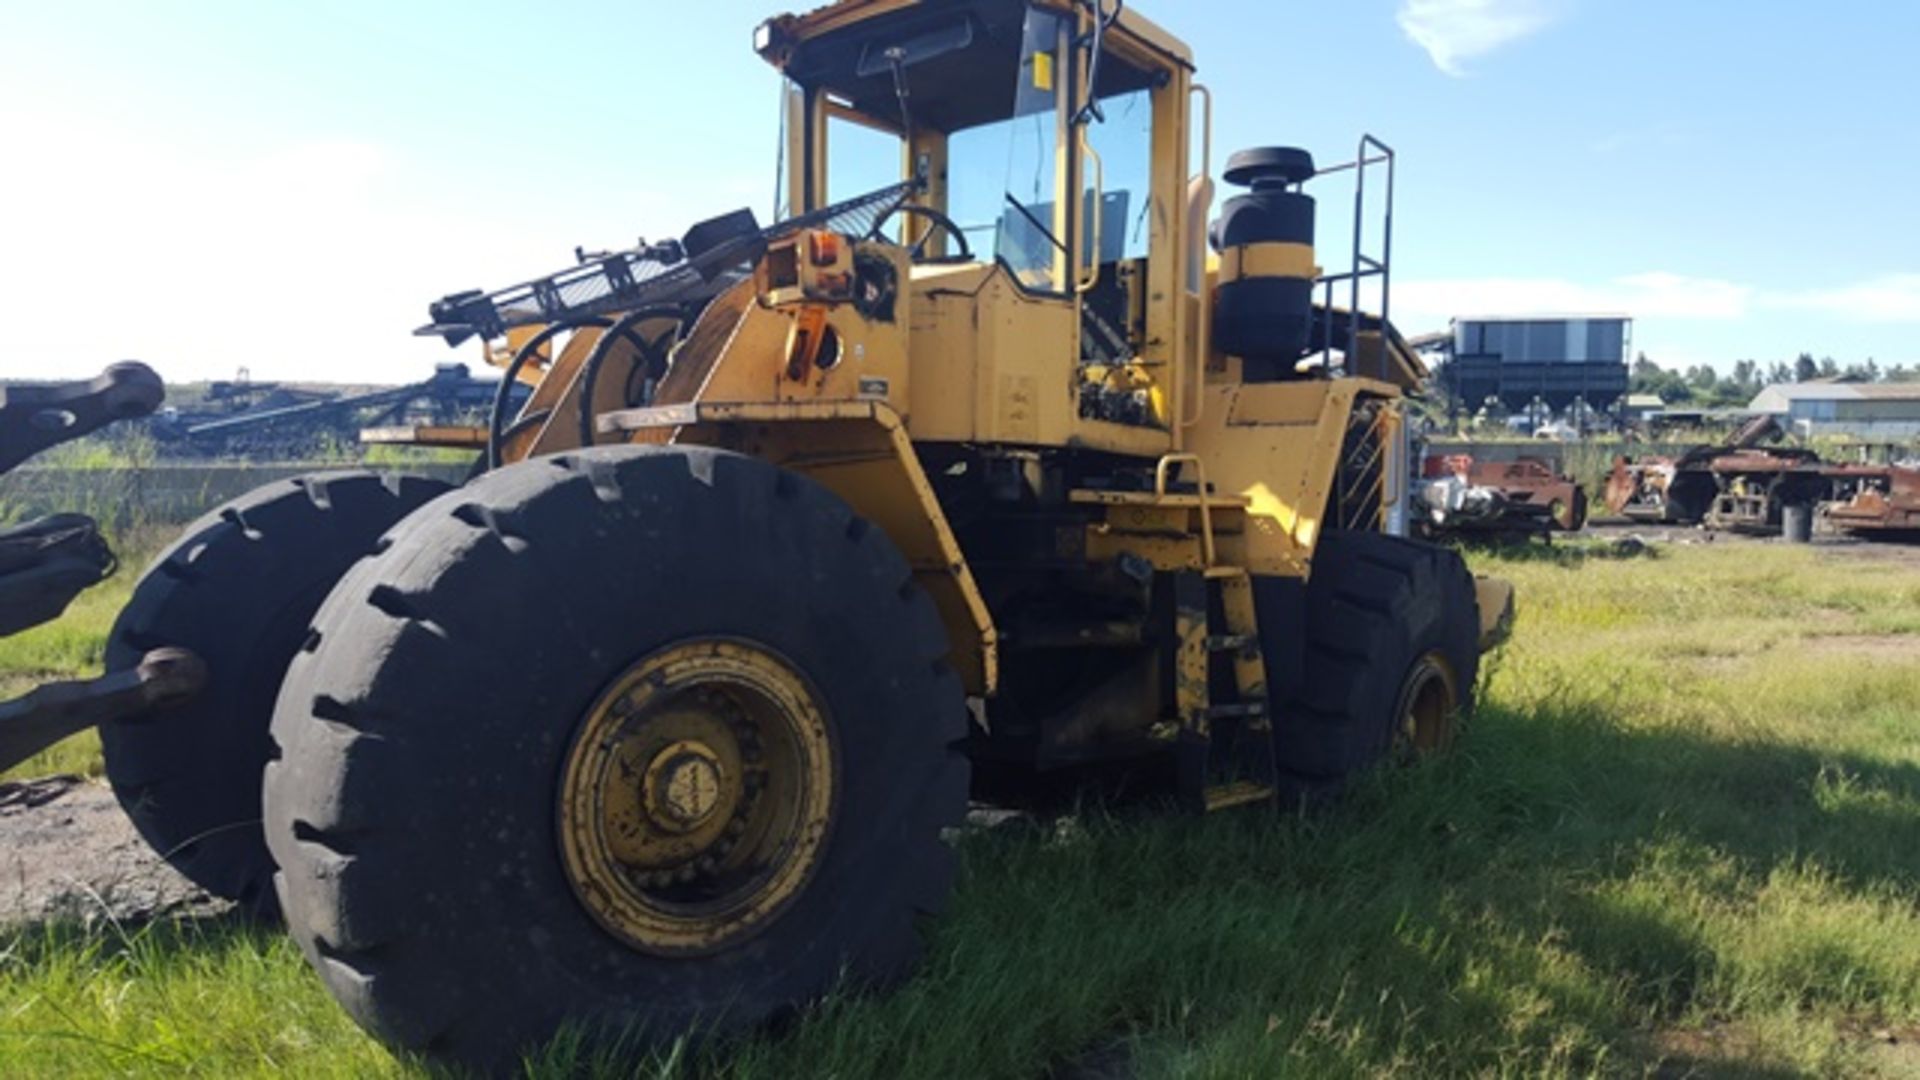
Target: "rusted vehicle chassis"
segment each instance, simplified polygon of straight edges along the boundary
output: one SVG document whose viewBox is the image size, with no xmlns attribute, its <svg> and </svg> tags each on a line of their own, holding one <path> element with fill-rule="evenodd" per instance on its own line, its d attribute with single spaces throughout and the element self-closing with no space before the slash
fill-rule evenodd
<svg viewBox="0 0 1920 1080">
<path fill-rule="evenodd" d="M 1584 527 L 1588 514 L 1588 496 L 1583 486 L 1560 473 L 1551 462 L 1532 456 L 1504 462 L 1481 461 L 1466 455 L 1433 454 L 1424 459 L 1422 473 L 1425 483 L 1461 488 L 1460 496 L 1428 501 L 1436 511 L 1424 527 L 1429 534 L 1577 532 Z"/>
<path fill-rule="evenodd" d="M 1826 467 L 1812 451 L 1795 448 L 1712 448 L 1705 452 L 1696 451 L 1677 457 L 1617 458 L 1607 484 L 1604 501 L 1610 513 L 1642 521 L 1686 525 L 1705 524 L 1714 528 L 1765 533 L 1779 531 L 1783 506 L 1798 504 L 1813 505 L 1827 500 L 1832 490 Z"/>
<path fill-rule="evenodd" d="M 1920 543 L 1920 469 L 1891 466 L 1848 465 L 1830 467 L 1827 471 L 1835 489 L 1835 499 L 1824 507 L 1822 513 L 1831 527 L 1862 538 L 1907 543 Z"/>
</svg>

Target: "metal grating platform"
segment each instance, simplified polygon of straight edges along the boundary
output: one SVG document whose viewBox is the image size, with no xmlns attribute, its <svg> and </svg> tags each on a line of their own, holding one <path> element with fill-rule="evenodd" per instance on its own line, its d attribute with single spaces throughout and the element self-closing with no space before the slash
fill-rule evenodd
<svg viewBox="0 0 1920 1080">
<path fill-rule="evenodd" d="M 415 331 L 417 336 L 438 336 L 455 346 L 475 336 L 492 340 L 511 328 L 622 313 L 650 306 L 705 302 L 748 271 L 770 243 L 804 229 L 820 229 L 863 237 L 920 189 L 919 182 L 910 180 L 761 229 L 750 210 L 742 210 L 694 226 L 683 239 L 588 259 L 557 273 L 493 292 L 472 291 L 450 295 L 430 305 L 431 322 Z"/>
</svg>

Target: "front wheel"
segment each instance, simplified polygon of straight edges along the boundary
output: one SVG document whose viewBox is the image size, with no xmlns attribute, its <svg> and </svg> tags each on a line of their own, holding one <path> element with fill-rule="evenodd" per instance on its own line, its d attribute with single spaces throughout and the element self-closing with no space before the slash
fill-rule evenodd
<svg viewBox="0 0 1920 1080">
<path fill-rule="evenodd" d="M 686 1032 L 728 1032 L 819 997 L 844 975 L 864 984 L 901 976 L 920 951 L 916 920 L 944 906 L 953 868 L 940 834 L 965 813 L 964 700 L 938 613 L 889 539 L 816 484 L 757 460 L 705 449 L 620 447 L 510 465 L 425 508 L 400 543 L 350 573 L 325 603 L 281 693 L 273 729 L 283 756 L 267 770 L 266 813 L 288 923 L 327 985 L 358 1022 L 390 1043 L 468 1065 L 496 1068 L 571 1023 L 647 1045 Z"/>
<path fill-rule="evenodd" d="M 1329 531 L 1319 541 L 1306 591 L 1305 656 L 1296 685 L 1281 687 L 1275 726 L 1276 761 L 1288 801 L 1313 800 L 1337 792 L 1356 775 L 1390 758 L 1408 758 L 1443 749 L 1453 741 L 1462 718 L 1471 711 L 1479 658 L 1479 616 L 1474 580 L 1458 554 L 1447 548 L 1372 532 Z"/>
</svg>

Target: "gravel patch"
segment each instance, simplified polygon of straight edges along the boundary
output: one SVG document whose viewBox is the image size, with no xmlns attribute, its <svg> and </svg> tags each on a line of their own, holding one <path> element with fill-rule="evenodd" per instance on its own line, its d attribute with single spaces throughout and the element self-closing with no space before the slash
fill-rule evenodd
<svg viewBox="0 0 1920 1080">
<path fill-rule="evenodd" d="M 0 925 L 13 926 L 60 921 L 100 921 L 139 922 L 174 914 L 217 914 L 230 905 L 212 897 L 174 871 L 142 841 L 107 786 L 69 776 L 0 784 Z"/>
</svg>

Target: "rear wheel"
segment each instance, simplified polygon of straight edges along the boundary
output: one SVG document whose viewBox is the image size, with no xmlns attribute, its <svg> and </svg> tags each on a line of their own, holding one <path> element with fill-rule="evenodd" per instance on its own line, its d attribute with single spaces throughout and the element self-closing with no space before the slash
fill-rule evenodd
<svg viewBox="0 0 1920 1080">
<path fill-rule="evenodd" d="M 757 460 L 705 449 L 603 448 L 505 467 L 423 510 L 400 543 L 349 573 L 323 607 L 282 691 L 273 728 L 283 756 L 268 768 L 265 811 L 289 925 L 324 981 L 357 1021 L 392 1044 L 487 1069 L 574 1023 L 646 1044 L 693 1030 L 723 1033 L 819 997 L 841 977 L 880 983 L 904 974 L 919 953 L 916 918 L 942 908 L 951 885 L 951 854 L 939 838 L 966 810 L 965 707 L 940 618 L 892 542 L 820 486 Z"/>
<path fill-rule="evenodd" d="M 1553 526 L 1562 531 L 1577 532 L 1583 530 L 1588 517 L 1588 500 L 1583 487 L 1575 486 L 1572 491 L 1570 500 L 1556 497 L 1549 503 L 1549 516 Z"/>
<path fill-rule="evenodd" d="M 1335 794 L 1355 775 L 1391 757 L 1411 757 L 1445 748 L 1453 740 L 1460 720 L 1471 710 L 1478 663 L 1478 610 L 1473 580 L 1458 554 L 1445 548 L 1377 533 L 1331 531 L 1320 539 L 1306 591 L 1306 655 L 1298 685 L 1282 688 L 1275 732 L 1277 762 L 1289 802 Z"/>
<path fill-rule="evenodd" d="M 342 472 L 291 479 L 260 488 L 202 517 L 159 557 L 136 588 L 109 636 L 105 660 L 108 671 L 133 668 L 148 650 L 168 645 L 190 649 L 208 663 L 209 683 L 195 699 L 153 717 L 107 723 L 100 728 L 107 774 L 121 804 L 144 839 L 171 864 L 205 890 L 261 914 L 272 914 L 272 864 L 260 827 L 260 775 L 270 753 L 268 726 L 280 681 L 322 599 L 352 563 L 373 550 L 381 534 L 448 486 L 425 478 Z"/>
</svg>

